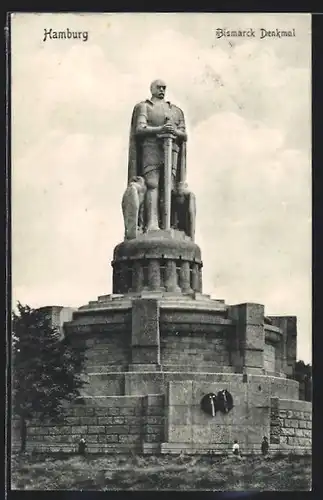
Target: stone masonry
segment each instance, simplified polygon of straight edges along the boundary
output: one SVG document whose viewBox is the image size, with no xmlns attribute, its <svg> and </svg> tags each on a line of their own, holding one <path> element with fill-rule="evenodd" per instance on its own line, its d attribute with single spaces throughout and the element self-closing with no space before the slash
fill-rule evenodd
<svg viewBox="0 0 323 500">
<path fill-rule="evenodd" d="M 47 420 L 41 426 L 37 418 L 29 421 L 27 451 L 56 452 L 76 452 L 81 438 L 85 438 L 87 445 L 87 451 L 91 453 L 100 453 L 104 452 L 123 453 L 131 451 L 140 453 L 146 450 L 158 450 L 158 445 L 163 439 L 163 431 L 164 427 L 163 416 L 164 409 L 162 396 L 125 396 L 121 397 L 85 398 L 70 407 L 66 408 L 62 421 L 58 423 Z M 19 435 L 16 434 L 14 442 L 17 446 Z M 16 423 L 13 421 L 13 428 L 16 429 Z"/>
<path fill-rule="evenodd" d="M 305 401 L 281 399 L 276 397 L 271 400 L 270 438 L 270 442 L 275 445 L 279 445 L 279 449 L 284 450 L 288 450 L 292 447 L 295 452 L 301 453 L 305 451 L 309 452 L 311 449 L 312 425 L 312 407 L 311 403 Z"/>
</svg>

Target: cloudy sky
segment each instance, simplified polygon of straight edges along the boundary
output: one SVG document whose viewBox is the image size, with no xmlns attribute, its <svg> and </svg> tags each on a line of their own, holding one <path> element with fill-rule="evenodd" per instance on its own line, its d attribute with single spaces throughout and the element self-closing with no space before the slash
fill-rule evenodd
<svg viewBox="0 0 323 500">
<path fill-rule="evenodd" d="M 201 246 L 204 265 L 204 292 L 229 303 L 256 302 L 265 304 L 265 314 L 298 315 L 298 358 L 311 362 L 311 77 L 310 16 L 285 14 L 121 14 L 15 14 L 12 21 L 12 239 L 13 298 L 34 307 L 53 304 L 78 307 L 111 291 L 111 259 L 114 246 L 123 239 L 123 223 L 120 201 L 126 185 L 129 125 L 133 104 L 149 96 L 149 83 L 157 77 L 167 81 L 167 97 L 184 110 L 189 134 L 188 151 L 188 181 L 197 198 L 197 243 Z M 44 29 L 88 31 L 88 40 L 44 40 Z M 255 29 L 256 38 L 215 38 L 216 28 Z M 260 28 L 289 30 L 295 28 L 294 38 L 260 38 Z"/>
</svg>

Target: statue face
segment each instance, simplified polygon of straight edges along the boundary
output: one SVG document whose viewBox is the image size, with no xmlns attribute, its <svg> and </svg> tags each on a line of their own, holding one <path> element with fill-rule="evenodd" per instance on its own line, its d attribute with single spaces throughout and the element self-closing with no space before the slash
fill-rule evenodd
<svg viewBox="0 0 323 500">
<path fill-rule="evenodd" d="M 152 82 L 151 87 L 150 86 L 152 96 L 159 99 L 164 99 L 166 90 L 166 83 L 161 80 L 154 80 L 156 81 Z"/>
</svg>

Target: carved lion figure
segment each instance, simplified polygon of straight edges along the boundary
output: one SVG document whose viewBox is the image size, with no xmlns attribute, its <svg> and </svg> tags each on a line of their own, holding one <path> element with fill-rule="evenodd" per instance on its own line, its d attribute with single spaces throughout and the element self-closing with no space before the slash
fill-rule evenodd
<svg viewBox="0 0 323 500">
<path fill-rule="evenodd" d="M 144 218 L 144 200 L 147 188 L 143 177 L 139 176 L 135 176 L 131 178 L 122 198 L 122 209 L 124 221 L 125 233 L 125 239 L 134 239 L 143 230 Z"/>
<path fill-rule="evenodd" d="M 186 182 L 180 182 L 175 190 L 172 195 L 172 227 L 176 229 L 184 231 L 186 235 L 190 237 L 194 242 L 195 236 L 196 203 L 195 195 L 190 190 Z"/>
</svg>

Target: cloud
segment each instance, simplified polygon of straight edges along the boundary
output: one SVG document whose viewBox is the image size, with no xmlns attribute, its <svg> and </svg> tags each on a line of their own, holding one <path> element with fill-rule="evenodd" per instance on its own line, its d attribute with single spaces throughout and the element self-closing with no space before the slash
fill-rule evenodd
<svg viewBox="0 0 323 500">
<path fill-rule="evenodd" d="M 264 303 L 268 314 L 297 314 L 299 318 L 299 355 L 309 360 L 311 355 L 309 329 L 311 308 L 309 283 L 310 255 L 310 65 L 309 19 L 292 16 L 285 22 L 290 26 L 294 23 L 302 39 L 273 41 L 245 40 L 229 45 L 226 40 L 214 40 L 214 28 L 241 20 L 253 26 L 260 22 L 257 17 L 199 16 L 152 16 L 148 14 L 134 17 L 127 15 L 69 15 L 67 23 L 65 15 L 17 17 L 13 24 L 12 98 L 13 136 L 13 276 L 14 298 L 36 305 L 52 303 L 78 306 L 111 291 L 111 262 L 113 248 L 123 237 L 123 224 L 120 204 L 126 181 L 129 126 L 133 104 L 148 96 L 150 80 L 160 76 L 168 82 L 168 98 L 184 108 L 189 133 L 188 154 L 188 180 L 197 197 L 197 242 L 201 246 L 204 263 L 204 290 L 229 303 L 251 301 Z M 74 29 L 89 29 L 89 42 L 52 41 L 41 43 L 44 28 L 65 29 L 66 23 Z M 261 27 L 270 26 L 278 17 L 261 17 Z"/>
</svg>

